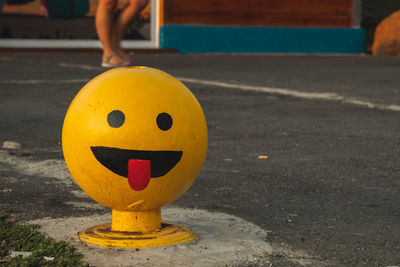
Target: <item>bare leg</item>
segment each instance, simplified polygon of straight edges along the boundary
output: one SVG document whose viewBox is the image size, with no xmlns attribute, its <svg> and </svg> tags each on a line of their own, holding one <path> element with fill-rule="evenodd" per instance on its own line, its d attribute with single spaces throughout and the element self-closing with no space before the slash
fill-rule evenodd
<svg viewBox="0 0 400 267">
<path fill-rule="evenodd" d="M 124 36 L 128 27 L 132 21 L 140 12 L 140 11 L 144 9 L 149 1 L 150 0 L 129 0 L 129 3 L 121 13 L 117 20 L 116 24 L 116 28 L 113 37 L 113 45 L 118 55 L 122 56 L 125 54 L 124 53 L 120 45 L 120 43 Z"/>
<path fill-rule="evenodd" d="M 113 38 L 115 27 L 116 27 L 113 23 L 113 18 L 116 10 L 117 0 L 99 0 L 98 4 L 98 8 L 97 8 L 95 21 L 97 33 L 103 48 L 103 58 L 111 57 L 108 63 L 114 64 L 123 60 L 117 54 L 116 56 L 110 56 L 117 52 L 114 48 L 113 42 Z"/>
</svg>

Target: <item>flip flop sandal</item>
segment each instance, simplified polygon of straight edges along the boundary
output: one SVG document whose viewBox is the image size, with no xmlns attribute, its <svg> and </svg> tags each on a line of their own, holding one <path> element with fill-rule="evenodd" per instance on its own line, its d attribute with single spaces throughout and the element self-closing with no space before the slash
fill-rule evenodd
<svg viewBox="0 0 400 267">
<path fill-rule="evenodd" d="M 126 61 L 132 62 L 130 61 L 132 60 L 129 54 L 125 54 L 123 49 L 119 49 L 121 50 L 121 54 L 117 54 L 117 55 Z M 133 53 L 132 51 L 131 53 Z"/>
<path fill-rule="evenodd" d="M 131 64 L 130 60 L 123 59 L 113 62 L 115 63 L 110 63 L 111 59 L 117 55 L 113 53 L 113 54 L 108 55 L 107 57 L 103 57 L 102 61 L 101 66 L 107 68 L 121 67 L 128 66 Z"/>
</svg>

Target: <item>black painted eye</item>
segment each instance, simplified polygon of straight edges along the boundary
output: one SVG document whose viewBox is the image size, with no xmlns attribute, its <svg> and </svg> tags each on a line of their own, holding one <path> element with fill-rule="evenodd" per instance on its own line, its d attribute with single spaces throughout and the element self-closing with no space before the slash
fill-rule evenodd
<svg viewBox="0 0 400 267">
<path fill-rule="evenodd" d="M 172 127 L 173 121 L 171 116 L 167 113 L 159 113 L 157 117 L 157 124 L 160 129 L 164 131 L 166 131 Z"/>
<path fill-rule="evenodd" d="M 114 110 L 108 114 L 107 119 L 109 125 L 114 128 L 118 128 L 122 126 L 123 125 L 125 120 L 125 116 L 123 112 L 119 110 Z"/>
</svg>

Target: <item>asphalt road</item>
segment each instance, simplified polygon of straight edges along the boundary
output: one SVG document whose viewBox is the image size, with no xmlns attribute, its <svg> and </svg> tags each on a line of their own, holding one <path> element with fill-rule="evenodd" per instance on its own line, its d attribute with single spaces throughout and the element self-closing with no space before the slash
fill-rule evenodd
<svg viewBox="0 0 400 267">
<path fill-rule="evenodd" d="M 156 67 L 182 79 L 197 97 L 203 108 L 207 119 L 209 134 L 209 150 L 203 170 L 195 183 L 173 206 L 219 211 L 238 216 L 270 231 L 267 242 L 305 251 L 320 261 L 339 266 L 367 265 L 400 266 L 400 98 L 399 59 L 367 56 L 309 56 L 149 54 L 134 56 L 135 64 Z M 22 150 L 4 152 L 0 162 L 0 209 L 5 210 L 22 220 L 96 214 L 110 211 L 77 208 L 68 204 L 78 199 L 68 186 L 49 177 L 19 170 L 18 161 L 30 160 L 35 161 L 62 159 L 61 142 L 61 126 L 69 103 L 85 82 L 103 71 L 99 66 L 99 54 L 0 54 L 0 143 L 10 140 L 22 143 Z M 269 255 L 271 262 L 285 266 L 284 255 Z"/>
</svg>

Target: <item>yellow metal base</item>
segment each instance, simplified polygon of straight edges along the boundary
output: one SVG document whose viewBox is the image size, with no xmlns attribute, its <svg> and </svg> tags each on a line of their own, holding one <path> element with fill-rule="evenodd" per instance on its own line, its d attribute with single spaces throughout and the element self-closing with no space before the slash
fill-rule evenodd
<svg viewBox="0 0 400 267">
<path fill-rule="evenodd" d="M 147 233 L 132 232 L 112 231 L 111 224 L 104 224 L 91 227 L 79 233 L 79 237 L 84 242 L 110 248 L 111 247 L 115 247 L 128 249 L 154 247 L 185 243 L 195 240 L 197 237 L 193 232 L 186 227 L 178 224 L 168 223 L 162 223 L 161 228 Z"/>
</svg>

